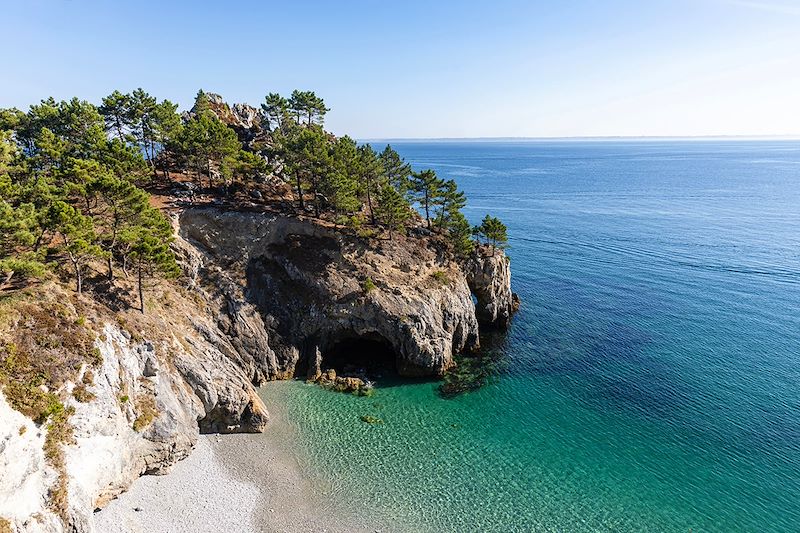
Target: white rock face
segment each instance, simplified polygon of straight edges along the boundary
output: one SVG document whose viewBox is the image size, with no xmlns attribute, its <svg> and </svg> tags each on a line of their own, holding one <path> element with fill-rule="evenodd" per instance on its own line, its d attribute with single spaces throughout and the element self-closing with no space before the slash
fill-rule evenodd
<svg viewBox="0 0 800 533">
<path fill-rule="evenodd" d="M 55 472 L 46 464 L 43 448 L 46 433 L 29 419 L 12 408 L 0 391 L 0 516 L 9 521 L 20 531 L 50 531 L 61 526 L 59 518 L 47 513 L 38 520 L 33 516 L 47 507 L 47 489 L 56 478 Z"/>
<path fill-rule="evenodd" d="M 90 402 L 79 402 L 70 396 L 65 404 L 76 409 L 69 421 L 73 428 L 75 443 L 64 447 L 68 483 L 69 527 L 72 532 L 94 532 L 93 512 L 124 491 L 142 474 L 165 474 L 175 463 L 189 454 L 198 439 L 200 421 L 219 416 L 223 422 L 238 417 L 246 410 L 260 415 L 250 419 L 256 427 L 225 426 L 226 430 L 261 429 L 266 420 L 266 411 L 244 375 L 213 345 L 204 340 L 199 332 L 183 332 L 197 350 L 189 354 L 177 346 L 172 356 L 173 365 L 147 341 L 132 342 L 128 334 L 115 325 L 107 324 L 96 344 L 102 356 L 101 367 L 80 369 L 79 380 L 89 371 L 93 374 L 92 384 L 86 388 L 95 396 Z M 48 507 L 48 492 L 57 478 L 55 470 L 46 463 L 43 451 L 46 430 L 11 408 L 0 393 L 0 516 L 11 522 L 14 530 L 19 532 L 64 531 L 64 524 Z M 133 425 L 145 413 L 139 401 L 144 398 L 151 398 L 156 413 L 151 421 L 135 430 Z M 69 383 L 66 391 L 70 393 L 75 384 Z"/>
</svg>

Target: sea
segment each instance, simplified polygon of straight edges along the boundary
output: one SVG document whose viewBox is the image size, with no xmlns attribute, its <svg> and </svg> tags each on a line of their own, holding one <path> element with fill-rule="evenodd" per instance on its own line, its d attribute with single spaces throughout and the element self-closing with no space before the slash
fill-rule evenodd
<svg viewBox="0 0 800 533">
<path fill-rule="evenodd" d="M 454 179 L 469 197 L 464 213 L 475 224 L 487 213 L 502 219 L 508 228 L 513 288 L 523 303 L 507 332 L 485 341 L 495 363 L 488 381 L 477 390 L 452 397 L 441 395 L 437 381 L 389 381 L 380 384 L 371 398 L 331 392 L 297 381 L 264 388 L 268 400 L 280 401 L 295 432 L 297 456 L 307 475 L 339 503 L 387 525 L 386 531 L 441 532 L 615 531 L 660 532 L 800 532 L 800 140 L 651 140 L 477 141 L 394 141 L 390 144 L 417 170 L 432 168 L 443 178 Z M 365 414 L 384 422 L 370 425 L 359 419 Z"/>
</svg>

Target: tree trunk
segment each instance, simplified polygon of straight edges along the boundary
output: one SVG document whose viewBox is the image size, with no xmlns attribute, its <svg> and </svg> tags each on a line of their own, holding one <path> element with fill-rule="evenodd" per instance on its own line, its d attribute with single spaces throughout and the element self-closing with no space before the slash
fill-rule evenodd
<svg viewBox="0 0 800 533">
<path fill-rule="evenodd" d="M 296 178 L 296 183 L 297 191 L 301 213 L 304 211 L 304 203 L 301 184 L 301 180 L 299 174 L 298 174 Z"/>
<path fill-rule="evenodd" d="M 426 217 L 427 229 L 431 229 L 430 219 L 429 212 L 429 199 L 428 192 L 426 189 L 425 193 L 425 197 L 424 200 Z"/>
<path fill-rule="evenodd" d="M 317 192 L 316 180 L 312 183 L 312 189 L 314 201 L 315 213 L 316 218 L 320 218 L 320 211 L 319 200 Z"/>
<path fill-rule="evenodd" d="M 140 304 L 140 310 L 143 315 L 145 313 L 145 309 L 143 287 L 143 269 L 140 261 L 138 268 L 138 289 Z"/>
<path fill-rule="evenodd" d="M 367 192 L 368 208 L 369 206 L 371 224 L 374 226 L 376 223 L 373 207 L 371 199 L 371 191 L 372 181 L 368 177 L 367 186 Z"/>
<path fill-rule="evenodd" d="M 109 255 L 107 259 L 108 275 L 108 277 L 107 275 L 109 281 L 113 281 L 114 277 L 113 268 L 113 258 L 111 254 L 109 252 Z"/>
</svg>

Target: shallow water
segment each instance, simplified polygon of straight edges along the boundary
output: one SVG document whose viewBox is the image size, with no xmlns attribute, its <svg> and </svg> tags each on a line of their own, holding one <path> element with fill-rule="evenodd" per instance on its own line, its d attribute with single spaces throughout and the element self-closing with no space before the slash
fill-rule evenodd
<svg viewBox="0 0 800 533">
<path fill-rule="evenodd" d="M 282 389 L 281 399 L 299 438 L 306 470 L 345 504 L 378 517 L 401 531 L 800 531 L 800 143 L 758 141 L 572 142 L 399 142 L 392 145 L 418 169 L 432 167 L 443 177 L 456 179 L 470 197 L 466 213 L 474 223 L 487 212 L 501 217 L 509 228 L 514 288 L 524 303 L 501 347 L 503 362 L 499 375 L 481 390 L 448 400 L 438 396 L 435 382 L 384 384 L 372 398 L 353 397 L 294 382 Z M 383 418 L 384 424 L 368 425 L 358 419 L 366 414 Z"/>
</svg>

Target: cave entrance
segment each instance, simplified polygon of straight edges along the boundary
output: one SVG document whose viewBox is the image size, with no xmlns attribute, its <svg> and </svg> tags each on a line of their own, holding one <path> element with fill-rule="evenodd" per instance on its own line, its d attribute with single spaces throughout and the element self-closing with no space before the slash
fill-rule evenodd
<svg viewBox="0 0 800 533">
<path fill-rule="evenodd" d="M 397 374 L 397 353 L 389 342 L 378 334 L 359 335 L 353 334 L 347 334 L 332 341 L 329 346 L 322 354 L 322 369 L 328 369 L 333 368 L 339 375 L 352 376 L 363 375 L 372 379 L 384 376 L 392 376 Z"/>
</svg>

